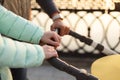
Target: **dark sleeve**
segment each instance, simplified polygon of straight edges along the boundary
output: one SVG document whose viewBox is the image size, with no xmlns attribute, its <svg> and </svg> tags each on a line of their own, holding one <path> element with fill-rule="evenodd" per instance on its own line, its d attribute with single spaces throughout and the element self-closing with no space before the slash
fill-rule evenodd
<svg viewBox="0 0 120 80">
<path fill-rule="evenodd" d="M 53 0 L 36 0 L 36 1 L 41 7 L 44 11 L 45 12 L 49 15 L 50 18 L 54 12 L 59 12 L 59 11 L 55 4 Z"/>
<path fill-rule="evenodd" d="M 4 0 L 0 0 L 0 4 L 2 4 L 3 6 Z"/>
</svg>

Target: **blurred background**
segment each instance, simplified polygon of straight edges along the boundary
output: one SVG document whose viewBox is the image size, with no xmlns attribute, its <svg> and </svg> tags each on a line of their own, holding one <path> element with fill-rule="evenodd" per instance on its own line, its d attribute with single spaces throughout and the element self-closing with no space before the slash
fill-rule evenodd
<svg viewBox="0 0 120 80">
<path fill-rule="evenodd" d="M 119 13 L 120 7 L 119 0 L 81 0 L 55 0 L 55 2 L 58 7 L 61 11 L 62 15 L 64 16 L 64 20 L 71 28 L 71 30 L 90 38 L 99 43 L 104 45 L 104 46 L 109 48 L 119 53 L 120 51 L 120 15 L 120 11 Z M 65 36 L 62 38 L 62 42 L 61 45 L 58 49 L 58 51 L 67 52 L 75 52 L 81 54 L 91 53 L 94 54 L 98 54 L 100 53 L 90 46 L 88 46 L 85 44 L 77 40 L 70 36 Z M 49 30 L 52 23 L 52 21 L 40 8 L 35 1 L 36 0 L 32 0 L 32 20 L 37 24 L 43 27 L 44 27 L 45 30 Z"/>
<path fill-rule="evenodd" d="M 114 52 L 120 53 L 120 0 L 54 0 L 56 4 L 60 10 L 64 18 L 64 21 L 70 26 L 71 30 L 72 30 L 80 34 L 90 38 L 99 43 L 110 49 L 116 51 Z M 90 71 L 90 67 L 93 62 L 97 59 L 105 55 L 102 54 L 102 53 L 96 50 L 92 47 L 85 44 L 79 41 L 73 37 L 67 35 L 62 37 L 62 42 L 60 46 L 60 47 L 57 48 L 57 50 L 60 56 L 60 58 L 73 65 L 79 68 L 85 68 L 89 73 Z M 63 72 L 56 69 L 50 65 L 46 62 L 39 68 L 32 68 L 28 69 L 28 75 L 30 78 L 30 80 L 75 80 L 74 77 L 71 76 Z M 35 1 L 36 0 L 32 0 L 31 2 L 32 6 L 32 21 L 38 25 L 42 26 L 45 30 L 45 31 L 50 30 L 50 27 L 52 23 L 52 21 L 41 9 Z"/>
</svg>

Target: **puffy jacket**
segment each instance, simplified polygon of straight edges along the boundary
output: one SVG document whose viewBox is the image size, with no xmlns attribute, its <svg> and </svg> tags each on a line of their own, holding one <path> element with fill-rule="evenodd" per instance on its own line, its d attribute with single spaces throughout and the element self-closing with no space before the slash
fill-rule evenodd
<svg viewBox="0 0 120 80">
<path fill-rule="evenodd" d="M 18 16 L 4 8 L 4 7 L 0 5 L 0 37 L 0 80 L 12 80 L 11 71 L 10 73 L 9 67 L 12 68 L 23 68 L 36 66 L 40 66 L 42 63 L 45 57 L 43 50 L 43 48 L 41 46 L 37 45 L 39 42 L 44 33 L 43 29 L 40 27 L 34 24 L 29 21 L 26 20 L 19 16 Z M 30 43 L 34 43 L 32 44 L 28 44 Z M 27 43 L 28 41 L 29 43 Z M 20 42 L 21 41 L 23 42 Z"/>
</svg>

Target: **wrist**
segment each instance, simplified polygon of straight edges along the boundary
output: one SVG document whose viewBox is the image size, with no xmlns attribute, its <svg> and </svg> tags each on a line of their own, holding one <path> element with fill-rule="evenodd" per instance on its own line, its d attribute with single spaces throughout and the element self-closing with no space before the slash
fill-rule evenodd
<svg viewBox="0 0 120 80">
<path fill-rule="evenodd" d="M 52 18 L 53 21 L 59 20 L 63 20 L 63 16 L 60 14 L 55 14 Z"/>
</svg>

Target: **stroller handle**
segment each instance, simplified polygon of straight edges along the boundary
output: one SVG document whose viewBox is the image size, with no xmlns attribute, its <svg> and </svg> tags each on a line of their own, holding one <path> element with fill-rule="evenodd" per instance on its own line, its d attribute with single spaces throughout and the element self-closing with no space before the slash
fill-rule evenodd
<svg viewBox="0 0 120 80">
<path fill-rule="evenodd" d="M 53 66 L 58 69 L 67 73 L 75 77 L 76 77 L 77 80 L 100 80 L 98 78 L 92 75 L 85 70 L 76 68 L 76 67 L 69 64 L 59 58 L 56 58 L 55 57 L 48 59 L 48 62 Z"/>
</svg>

